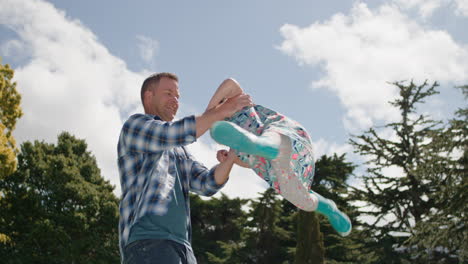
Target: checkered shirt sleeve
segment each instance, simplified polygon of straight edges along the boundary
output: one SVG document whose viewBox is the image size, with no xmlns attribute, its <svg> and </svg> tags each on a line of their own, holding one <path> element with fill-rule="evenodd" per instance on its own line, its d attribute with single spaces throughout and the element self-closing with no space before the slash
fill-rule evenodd
<svg viewBox="0 0 468 264">
<path fill-rule="evenodd" d="M 130 117 L 123 126 L 118 145 L 118 161 L 122 195 L 120 203 L 119 237 L 121 251 L 126 244 L 130 230 L 136 219 L 147 214 L 163 215 L 167 210 L 169 200 L 166 197 L 173 187 L 174 180 L 173 169 L 176 164 L 181 171 L 181 178 L 186 190 L 190 190 L 199 194 L 207 196 L 215 194 L 224 185 L 217 185 L 214 179 L 214 172 L 216 167 L 209 169 L 199 162 L 197 162 L 184 146 L 194 142 L 196 138 L 196 123 L 193 115 L 174 122 L 165 122 L 154 116 L 137 114 Z M 184 158 L 174 158 L 176 151 L 178 157 L 184 156 Z M 181 150 L 185 155 L 180 154 Z"/>
</svg>

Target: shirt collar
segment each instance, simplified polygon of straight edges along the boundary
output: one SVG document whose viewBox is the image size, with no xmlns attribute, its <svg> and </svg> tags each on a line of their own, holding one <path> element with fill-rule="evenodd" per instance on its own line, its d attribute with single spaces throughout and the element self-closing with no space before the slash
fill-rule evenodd
<svg viewBox="0 0 468 264">
<path fill-rule="evenodd" d="M 162 122 L 162 119 L 158 116 L 151 114 L 145 114 L 151 117 L 156 120 L 161 120 Z"/>
</svg>

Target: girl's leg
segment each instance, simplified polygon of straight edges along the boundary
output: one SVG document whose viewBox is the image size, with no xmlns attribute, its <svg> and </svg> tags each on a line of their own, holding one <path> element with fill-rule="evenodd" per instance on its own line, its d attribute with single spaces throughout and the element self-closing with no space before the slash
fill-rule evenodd
<svg viewBox="0 0 468 264">
<path fill-rule="evenodd" d="M 243 91 L 238 82 L 231 78 L 228 78 L 222 82 L 211 99 L 205 111 L 207 111 L 213 108 L 214 108 L 220 104 L 225 101 L 225 100 L 243 93 Z"/>
<path fill-rule="evenodd" d="M 313 211 L 317 209 L 318 203 L 318 199 L 314 196 L 309 195 L 308 189 L 304 186 L 298 177 L 297 173 L 293 170 L 290 163 L 291 163 L 292 148 L 290 139 L 287 136 L 281 135 L 280 152 L 277 159 L 272 162 L 273 170 L 279 185 L 279 191 L 282 196 L 297 207 L 305 211 Z"/>
<path fill-rule="evenodd" d="M 265 133 L 261 136 L 258 136 L 250 132 L 231 122 L 225 121 L 218 121 L 211 127 L 210 132 L 212 138 L 219 143 L 230 147 L 234 149 L 248 154 L 260 156 L 269 159 L 274 159 L 278 155 L 281 138 L 278 133 Z"/>
<path fill-rule="evenodd" d="M 340 211 L 332 200 L 323 197 L 315 192 L 307 190 L 298 178 L 297 172 L 294 172 L 291 165 L 290 166 L 292 149 L 290 138 L 280 134 L 281 138 L 280 151 L 277 159 L 272 163 L 279 185 L 281 195 L 286 199 L 297 207 L 305 211 L 316 211 L 326 216 L 329 220 L 332 226 L 340 235 L 344 236 L 348 235 L 351 230 L 351 223 L 347 215 Z"/>
</svg>

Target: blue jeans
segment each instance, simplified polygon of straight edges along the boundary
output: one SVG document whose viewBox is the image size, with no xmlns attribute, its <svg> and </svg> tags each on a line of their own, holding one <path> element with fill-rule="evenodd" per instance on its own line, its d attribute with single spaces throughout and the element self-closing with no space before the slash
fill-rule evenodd
<svg viewBox="0 0 468 264">
<path fill-rule="evenodd" d="M 197 262 L 191 248 L 171 240 L 151 239 L 146 239 L 144 240 L 138 240 L 131 243 L 124 248 L 124 263 L 127 264 L 159 263 L 164 264 L 196 264 Z"/>
</svg>

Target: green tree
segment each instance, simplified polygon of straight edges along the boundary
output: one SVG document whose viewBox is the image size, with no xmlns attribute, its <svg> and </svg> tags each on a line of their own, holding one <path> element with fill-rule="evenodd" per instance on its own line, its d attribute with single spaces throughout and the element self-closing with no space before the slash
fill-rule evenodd
<svg viewBox="0 0 468 264">
<path fill-rule="evenodd" d="M 282 246 L 284 242 L 292 239 L 291 235 L 292 233 L 285 230 L 280 226 L 282 211 L 281 201 L 274 190 L 269 188 L 258 198 L 250 201 L 250 208 L 247 214 L 247 220 L 244 224 L 240 239 L 236 241 L 222 241 L 218 242 L 223 250 L 223 254 L 216 256 L 210 255 L 210 263 L 226 264 L 245 263 L 283 263 L 288 257 L 288 248 Z"/>
<path fill-rule="evenodd" d="M 368 263 L 372 256 L 368 254 L 361 254 L 360 252 L 364 246 L 362 232 L 355 228 L 349 237 L 341 237 L 330 226 L 327 219 L 320 215 L 301 211 L 285 199 L 280 199 L 272 188 L 264 192 L 261 197 L 250 202 L 251 207 L 247 216 L 248 220 L 244 227 L 240 240 L 225 241 L 217 241 L 224 253 L 220 255 L 211 255 L 207 263 L 227 264 L 228 263 L 324 263 Z M 322 156 L 316 163 L 316 173 L 312 187 L 316 191 L 329 198 L 334 199 L 338 206 L 352 218 L 356 228 L 358 222 L 354 219 L 359 215 L 357 209 L 351 205 L 347 181 L 351 176 L 355 166 L 345 161 L 345 155 Z"/>
<path fill-rule="evenodd" d="M 16 88 L 16 83 L 11 81 L 14 75 L 14 71 L 10 68 L 8 64 L 3 65 L 0 57 L 0 181 L 8 175 L 12 174 L 16 168 L 17 164 L 16 157 L 17 150 L 15 140 L 11 133 L 15 128 L 17 119 L 21 117 L 22 113 L 20 106 L 21 97 Z M 4 244 L 9 242 L 10 238 L 6 235 L 0 232 L 0 244 Z M 2 198 L 0 192 L 0 201 Z"/>
<path fill-rule="evenodd" d="M 358 199 L 366 202 L 369 209 L 363 213 L 376 218 L 369 226 L 368 235 L 373 238 L 373 243 L 368 243 L 368 248 L 378 253 L 379 257 L 374 263 L 453 263 L 455 257 L 458 253 L 450 248 L 442 246 L 436 243 L 430 246 L 410 239 L 419 231 L 421 226 L 430 221 L 430 217 L 435 212 L 443 212 L 448 204 L 455 206 L 457 210 L 461 209 L 454 198 L 453 187 L 460 183 L 459 178 L 455 175 L 453 155 L 455 148 L 449 149 L 445 146 L 440 146 L 439 136 L 448 142 L 453 142 L 449 136 L 444 136 L 446 130 L 440 121 L 435 121 L 424 115 L 417 113 L 417 105 L 438 92 L 436 91 L 437 83 L 430 85 L 426 82 L 421 85 L 417 85 L 412 82 L 407 85 L 401 81 L 393 84 L 399 88 L 400 96 L 390 103 L 400 111 L 400 120 L 381 127 L 371 128 L 363 134 L 352 138 L 350 142 L 354 147 L 356 152 L 368 158 L 368 167 L 366 175 L 363 175 L 364 189 L 356 189 L 355 194 Z M 389 175 L 383 170 L 398 168 L 401 172 L 397 174 Z M 383 136 L 383 132 L 389 130 L 395 134 L 389 139 Z M 439 197 L 445 193 L 444 199 Z M 447 184 L 451 186 L 449 191 Z"/>
<path fill-rule="evenodd" d="M 425 166 L 420 168 L 421 173 L 424 173 L 432 183 L 441 186 L 439 193 L 431 197 L 437 205 L 437 210 L 432 210 L 427 214 L 427 219 L 416 224 L 415 231 L 408 244 L 411 246 L 417 246 L 424 249 L 443 248 L 445 252 L 438 252 L 432 252 L 435 256 L 430 255 L 426 256 L 424 260 L 428 262 L 432 259 L 437 259 L 442 258 L 444 262 L 452 261 L 456 263 L 455 259 L 446 257 L 445 251 L 450 254 L 458 256 L 458 262 L 463 263 L 468 260 L 468 244 L 466 240 L 468 237 L 468 230 L 467 226 L 468 220 L 468 137 L 468 106 L 458 110 L 445 128 L 439 133 L 435 133 L 432 138 L 431 148 L 430 152 L 440 154 L 434 156 L 430 154 L 426 155 L 426 159 Z M 468 85 L 460 87 L 466 99 L 468 99 Z"/>
<path fill-rule="evenodd" d="M 295 253 L 295 264 L 320 264 L 324 263 L 325 257 L 325 252 L 323 240 L 323 235 L 320 231 L 320 223 L 316 213 L 312 212 L 307 212 L 300 210 L 298 213 L 297 247 Z"/>
<path fill-rule="evenodd" d="M 16 89 L 16 83 L 12 81 L 15 72 L 10 68 L 8 64 L 3 65 L 0 57 L 0 180 L 14 172 L 16 165 L 16 154 L 17 150 L 15 140 L 12 133 L 16 125 L 16 121 L 23 115 L 20 107 L 21 96 Z"/>
<path fill-rule="evenodd" d="M 245 236 L 246 248 L 250 249 L 250 254 L 247 254 L 247 260 L 251 263 L 282 263 L 288 256 L 287 248 L 281 247 L 283 241 L 291 239 L 291 233 L 287 231 L 279 225 L 283 213 L 282 210 L 281 203 L 275 190 L 270 188 L 264 192 L 262 196 L 255 200 L 251 201 L 251 209 L 249 212 L 249 220 L 247 224 L 248 228 Z"/>
<path fill-rule="evenodd" d="M 355 167 L 351 163 L 346 162 L 344 154 L 340 156 L 333 154 L 333 156 L 328 156 L 324 155 L 319 158 L 316 163 L 316 168 L 313 182 L 310 188 L 323 196 L 334 201 L 339 209 L 348 215 L 353 224 L 353 228 L 351 236 L 354 236 L 356 232 L 357 214 L 355 209 L 352 205 L 348 194 L 349 186 L 347 182 L 351 176 Z M 325 246 L 325 258 L 327 262 L 336 263 L 357 260 L 350 257 L 350 245 L 354 244 L 349 237 L 341 237 L 331 226 L 327 218 L 322 215 L 319 215 L 320 224 L 319 228 L 323 231 L 323 242 Z"/>
<path fill-rule="evenodd" d="M 291 203 L 285 199 L 281 199 L 281 215 L 278 221 L 278 226 L 286 232 L 286 238 L 279 241 L 281 248 L 285 251 L 284 255 L 286 259 L 281 263 L 293 263 L 296 257 L 296 252 L 298 245 L 298 218 L 300 210 L 295 206 Z"/>
<path fill-rule="evenodd" d="M 368 263 L 373 258 L 372 254 L 364 253 L 365 243 L 365 237 L 361 229 L 361 224 L 359 220 L 359 213 L 357 209 L 353 204 L 353 198 L 350 194 L 351 187 L 348 182 L 351 180 L 355 166 L 351 163 L 346 161 L 346 156 L 333 154 L 332 156 L 322 155 L 316 162 L 316 167 L 311 189 L 317 192 L 323 196 L 334 201 L 339 209 L 348 215 L 353 224 L 353 229 L 347 237 L 341 237 L 331 226 L 327 218 L 322 215 L 314 213 L 307 213 L 300 211 L 304 216 L 298 219 L 298 233 L 297 240 L 298 248 L 308 242 L 308 245 L 304 247 L 310 249 L 307 254 L 296 252 L 296 258 L 301 257 L 302 259 L 296 263 L 328 263 L 333 264 L 356 263 Z M 309 234 L 305 238 L 304 234 Z"/>
<path fill-rule="evenodd" d="M 58 136 L 57 145 L 37 141 L 23 143 L 18 158 L 18 168 L 16 172 L 6 177 L 0 184 L 0 192 L 4 195 L 0 202 L 0 232 L 8 235 L 11 239 L 11 243 L 0 246 L 0 253 L 3 263 L 115 263 L 119 262 L 118 242 L 118 201 L 112 192 L 114 188 L 101 175 L 95 159 L 87 149 L 87 145 L 84 140 L 79 140 L 67 133 L 63 133 Z"/>
<path fill-rule="evenodd" d="M 197 262 L 201 264 L 208 263 L 223 263 L 221 257 L 231 244 L 241 241 L 241 235 L 246 221 L 247 215 L 242 208 L 247 202 L 247 200 L 238 198 L 231 199 L 222 193 L 220 198 L 213 198 L 206 200 L 202 200 L 198 195 L 190 194 L 191 205 L 192 237 L 192 243 L 194 252 L 197 258 Z"/>
</svg>

